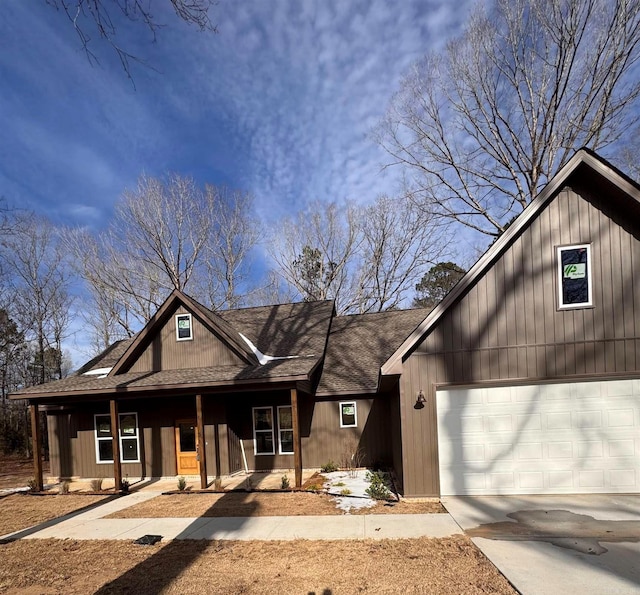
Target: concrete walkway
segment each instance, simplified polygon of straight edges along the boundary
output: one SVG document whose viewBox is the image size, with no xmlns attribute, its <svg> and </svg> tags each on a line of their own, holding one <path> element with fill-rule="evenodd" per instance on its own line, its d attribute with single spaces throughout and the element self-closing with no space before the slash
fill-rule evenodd
<svg viewBox="0 0 640 595">
<path fill-rule="evenodd" d="M 4 536 L 0 539 L 44 539 L 48 538 L 86 540 L 92 539 L 107 540 L 134 540 L 148 534 L 161 535 L 164 541 L 175 539 L 241 540 L 286 540 L 389 539 L 431 537 L 440 538 L 462 533 L 460 528 L 449 514 L 385 515 L 287 516 L 204 518 L 161 518 L 105 519 L 104 517 L 149 499 L 159 496 L 161 492 L 141 491 L 102 504 L 82 513 L 67 515 L 40 525 Z"/>
</svg>

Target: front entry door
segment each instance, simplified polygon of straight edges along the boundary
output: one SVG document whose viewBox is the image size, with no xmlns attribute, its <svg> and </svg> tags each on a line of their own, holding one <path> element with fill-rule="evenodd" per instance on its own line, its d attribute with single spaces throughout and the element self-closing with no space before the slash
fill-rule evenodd
<svg viewBox="0 0 640 595">
<path fill-rule="evenodd" d="M 191 420 L 180 420 L 176 421 L 175 431 L 176 447 L 177 475 L 199 475 L 199 466 L 197 448 L 198 444 L 197 435 L 196 419 Z"/>
</svg>

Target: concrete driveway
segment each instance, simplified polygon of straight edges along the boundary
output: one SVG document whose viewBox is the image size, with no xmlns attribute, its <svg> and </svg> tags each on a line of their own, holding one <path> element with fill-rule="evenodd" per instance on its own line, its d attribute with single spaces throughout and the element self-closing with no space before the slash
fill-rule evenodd
<svg viewBox="0 0 640 595">
<path fill-rule="evenodd" d="M 523 595 L 572 594 L 640 594 L 640 496 L 620 495 L 565 495 L 551 496 L 444 497 L 441 501 L 457 523 L 482 551 Z"/>
</svg>

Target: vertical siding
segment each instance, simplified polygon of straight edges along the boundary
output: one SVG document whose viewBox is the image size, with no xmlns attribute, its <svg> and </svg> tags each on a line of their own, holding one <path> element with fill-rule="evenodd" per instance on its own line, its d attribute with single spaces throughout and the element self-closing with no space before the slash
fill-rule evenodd
<svg viewBox="0 0 640 595">
<path fill-rule="evenodd" d="M 135 372 L 206 367 L 220 365 L 229 365 L 242 363 L 239 357 L 221 340 L 209 331 L 199 319 L 192 314 L 193 340 L 185 341 L 176 341 L 175 314 L 189 313 L 181 306 L 171 316 L 129 370 Z"/>
<path fill-rule="evenodd" d="M 407 495 L 439 495 L 434 384 L 516 379 L 551 379 L 577 375 L 595 375 L 640 372 L 640 306 L 640 223 L 612 209 L 606 196 L 592 195 L 590 188 L 567 188 L 561 191 L 470 290 L 442 319 L 439 325 L 416 349 L 404 364 L 401 386 L 404 488 Z M 593 308 L 558 310 L 556 246 L 582 243 L 591 244 Z M 427 395 L 426 407 L 420 411 L 413 408 L 419 389 Z"/>
</svg>

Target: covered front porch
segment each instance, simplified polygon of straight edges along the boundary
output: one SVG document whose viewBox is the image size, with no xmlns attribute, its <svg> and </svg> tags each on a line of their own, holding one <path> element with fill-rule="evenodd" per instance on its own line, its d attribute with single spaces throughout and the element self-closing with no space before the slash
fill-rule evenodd
<svg viewBox="0 0 640 595">
<path fill-rule="evenodd" d="M 161 478 L 171 478 L 175 490 L 176 476 L 189 476 L 202 490 L 225 478 L 240 477 L 251 471 L 291 471 L 291 485 L 301 488 L 303 481 L 302 441 L 303 427 L 309 427 L 309 420 L 301 419 L 301 412 L 311 400 L 294 382 L 232 390 L 211 389 L 194 392 L 156 391 L 152 393 L 127 392 L 127 394 L 93 395 L 91 399 L 31 399 L 30 406 L 32 419 L 37 419 L 41 410 L 47 413 L 52 476 L 62 479 L 105 478 L 105 484 L 120 489 L 125 481 L 156 481 Z M 44 481 L 40 456 L 34 455 L 34 472 L 36 488 L 42 490 Z M 32 423 L 34 453 L 40 453 L 40 424 Z"/>
</svg>

